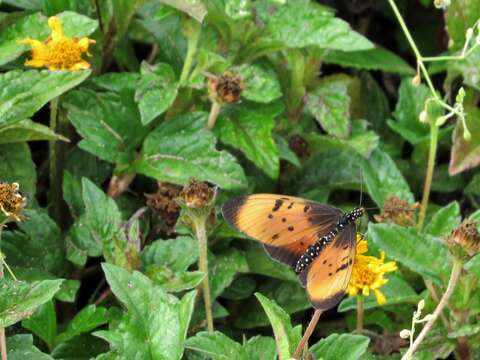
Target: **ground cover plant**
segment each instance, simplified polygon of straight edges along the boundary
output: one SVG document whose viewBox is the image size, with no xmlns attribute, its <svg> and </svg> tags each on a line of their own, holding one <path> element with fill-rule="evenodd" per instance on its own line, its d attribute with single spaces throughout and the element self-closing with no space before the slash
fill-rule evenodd
<svg viewBox="0 0 480 360">
<path fill-rule="evenodd" d="M 475 359 L 480 357 L 480 254 L 480 173 L 480 3 L 476 0 L 319 1 L 297 0 L 1 0 L 0 9 L 0 359 L 147 359 L 158 360 L 241 359 Z M 228 199 L 251 193 L 273 193 L 297 196 L 336 206 L 346 212 L 360 205 L 367 209 L 357 224 L 357 253 L 346 296 L 335 308 L 321 314 L 313 309 L 293 269 L 269 259 L 261 245 L 236 231 L 224 221 L 220 209 Z"/>
</svg>

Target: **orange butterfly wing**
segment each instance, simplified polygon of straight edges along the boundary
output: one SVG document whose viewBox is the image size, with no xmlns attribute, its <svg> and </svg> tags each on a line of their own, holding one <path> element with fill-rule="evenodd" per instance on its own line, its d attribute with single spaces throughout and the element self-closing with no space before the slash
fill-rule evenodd
<svg viewBox="0 0 480 360">
<path fill-rule="evenodd" d="M 319 256 L 315 258 L 312 264 L 300 274 L 300 280 L 307 290 L 309 299 L 314 308 L 325 311 L 335 306 L 343 297 L 351 276 L 356 250 L 356 225 L 352 222 L 345 227 L 335 238 L 329 245 L 322 250 Z"/>
<path fill-rule="evenodd" d="M 248 236 L 264 244 L 267 253 L 276 260 L 291 266 L 295 265 L 298 259 L 309 246 L 313 244 L 333 226 L 340 220 L 343 214 L 340 210 L 333 207 L 296 197 L 271 194 L 255 194 L 237 198 L 227 201 L 223 207 L 223 215 L 229 224 Z"/>
</svg>

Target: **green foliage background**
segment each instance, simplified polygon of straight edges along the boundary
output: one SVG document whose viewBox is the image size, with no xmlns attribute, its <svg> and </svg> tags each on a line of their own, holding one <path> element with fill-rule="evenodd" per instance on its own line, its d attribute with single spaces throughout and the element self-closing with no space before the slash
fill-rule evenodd
<svg viewBox="0 0 480 360">
<path fill-rule="evenodd" d="M 385 200 L 393 195 L 411 204 L 421 200 L 431 137 L 430 126 L 418 120 L 431 93 L 426 84 L 413 85 L 417 63 L 387 2 L 280 0 L 104 0 L 2 0 L 0 4 L 0 182 L 18 182 L 28 201 L 25 222 L 9 225 L 2 233 L 1 250 L 19 281 L 0 279 L 0 327 L 7 327 L 8 359 L 168 359 L 289 359 L 312 312 L 293 271 L 269 259 L 260 246 L 229 229 L 218 212 L 225 199 L 258 191 L 297 195 L 349 210 L 357 205 L 363 190 L 363 206 L 383 207 Z M 383 249 L 389 260 L 396 260 L 400 268 L 382 289 L 389 302 L 380 307 L 371 295 L 365 301 L 365 335 L 354 335 L 356 301 L 346 297 L 337 309 L 324 314 L 311 342 L 311 353 L 318 359 L 398 359 L 409 343 L 398 340 L 398 331 L 409 327 L 418 300 L 426 299 L 426 314 L 436 305 L 425 285 L 430 282 L 440 294 L 444 293 L 453 261 L 442 239 L 467 218 L 480 220 L 480 175 L 476 173 L 480 160 L 480 47 L 476 47 L 465 59 L 427 64 L 441 98 L 452 106 L 461 85 L 466 91 L 464 104 L 471 140 L 464 140 L 462 123 L 452 116 L 440 129 L 432 189 L 424 229 L 363 221 L 359 229 L 366 234 L 372 255 Z M 145 194 L 155 193 L 158 182 L 185 185 L 191 177 L 219 186 L 216 225 L 209 234 L 209 272 L 216 332 L 205 332 L 204 307 L 195 290 L 205 275 L 197 269 L 197 241 L 180 222 L 172 233 L 159 226 L 167 220 L 151 209 L 132 218 L 146 203 Z M 448 326 L 438 321 L 416 359 L 459 358 L 465 345 L 473 358 L 480 356 L 479 293 L 480 259 L 478 255 L 464 263 L 465 271 L 445 313 Z M 436 9 L 429 0 L 397 2 L 423 55 L 456 55 L 463 46 L 467 31 L 480 17 L 478 0 L 453 1 L 446 9 Z M 47 17 L 58 14 L 69 37 L 89 36 L 97 41 L 91 50 L 92 70 L 67 73 L 28 69 L 22 65 L 31 53 L 16 40 L 28 37 L 44 40 L 49 34 Z M 239 103 L 223 106 L 213 130 L 206 127 L 211 104 L 206 87 L 205 72 L 219 74 L 232 69 L 243 76 L 245 88 Z M 58 125 L 49 125 L 50 107 L 58 100 Z M 48 143 L 57 142 L 54 159 L 48 149 Z M 126 180 L 126 187 L 114 192 L 119 180 Z"/>
</svg>

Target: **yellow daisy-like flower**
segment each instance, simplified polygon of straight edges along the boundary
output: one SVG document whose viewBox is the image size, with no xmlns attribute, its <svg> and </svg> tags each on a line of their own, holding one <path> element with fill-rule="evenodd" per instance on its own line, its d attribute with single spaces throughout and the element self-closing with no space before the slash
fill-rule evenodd
<svg viewBox="0 0 480 360">
<path fill-rule="evenodd" d="M 24 65 L 37 68 L 45 67 L 51 70 L 68 70 L 73 71 L 89 69 L 91 64 L 82 58 L 83 52 L 89 55 L 88 50 L 90 44 L 94 44 L 95 41 L 86 37 L 80 38 L 71 38 L 64 35 L 63 25 L 58 17 L 49 17 L 48 24 L 52 31 L 50 36 L 46 40 L 42 42 L 38 40 L 30 38 L 26 38 L 18 41 L 19 44 L 23 44 L 31 46 L 32 58 L 26 61 Z"/>
<path fill-rule="evenodd" d="M 26 204 L 26 198 L 22 197 L 19 193 L 19 187 L 18 183 L 0 183 L 0 221 L 3 222 L 6 220 L 21 221 L 22 217 L 21 213 Z"/>
<path fill-rule="evenodd" d="M 381 305 L 386 303 L 387 301 L 384 295 L 379 289 L 389 281 L 384 277 L 385 273 L 395 271 L 397 268 L 396 263 L 392 261 L 384 263 L 385 255 L 383 251 L 380 254 L 380 258 L 364 255 L 368 250 L 368 245 L 366 240 L 359 234 L 357 234 L 357 251 L 351 277 L 349 284 L 347 289 L 349 296 L 356 296 L 359 294 L 367 296 L 373 291 L 377 301 Z"/>
</svg>

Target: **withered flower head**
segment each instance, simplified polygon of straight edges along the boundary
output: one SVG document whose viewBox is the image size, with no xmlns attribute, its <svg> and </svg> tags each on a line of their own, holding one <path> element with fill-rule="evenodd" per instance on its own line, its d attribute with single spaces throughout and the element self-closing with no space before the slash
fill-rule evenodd
<svg viewBox="0 0 480 360">
<path fill-rule="evenodd" d="M 309 147 L 307 141 L 301 136 L 297 134 L 292 136 L 291 136 L 289 140 L 289 146 L 292 151 L 299 157 L 301 158 L 305 157 L 309 155 Z"/>
<path fill-rule="evenodd" d="M 190 179 L 187 185 L 183 189 L 180 193 L 179 197 L 181 202 L 185 204 L 187 208 L 195 209 L 199 209 L 209 207 L 212 203 L 215 197 L 216 193 L 215 189 L 207 184 L 203 182 L 199 181 L 195 179 Z"/>
<path fill-rule="evenodd" d="M 418 203 L 410 204 L 406 201 L 395 196 L 391 196 L 385 200 L 383 210 L 380 215 L 374 215 L 375 221 L 383 223 L 392 223 L 403 226 L 411 226 L 415 225 L 415 220 L 414 216 L 417 209 L 419 205 Z"/>
<path fill-rule="evenodd" d="M 218 76 L 210 76 L 208 80 L 208 89 L 210 97 L 215 101 L 220 104 L 229 104 L 237 102 L 240 100 L 240 97 L 244 89 L 244 84 L 242 76 L 240 74 L 230 71 L 225 71 L 222 75 Z"/>
<path fill-rule="evenodd" d="M 176 223 L 180 213 L 180 206 L 177 204 L 176 199 L 180 193 L 182 187 L 169 183 L 159 183 L 157 193 L 145 194 L 147 201 L 147 206 L 152 209 L 157 216 L 164 222 L 167 228 L 165 232 L 171 233 Z"/>
<path fill-rule="evenodd" d="M 450 235 L 446 237 L 446 241 L 452 250 L 458 254 L 457 250 L 461 249 L 465 252 L 470 256 L 474 255 L 480 251 L 480 234 L 478 230 L 478 222 L 472 220 L 466 219 L 455 229 L 454 229 Z"/>
<path fill-rule="evenodd" d="M 21 213 L 26 204 L 26 198 L 22 197 L 19 191 L 19 183 L 0 183 L 0 221 L 10 220 L 17 221 L 21 221 L 23 217 Z"/>
</svg>

